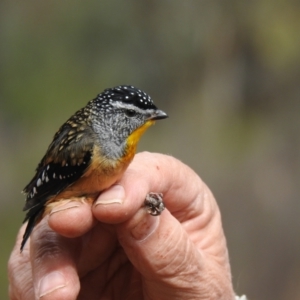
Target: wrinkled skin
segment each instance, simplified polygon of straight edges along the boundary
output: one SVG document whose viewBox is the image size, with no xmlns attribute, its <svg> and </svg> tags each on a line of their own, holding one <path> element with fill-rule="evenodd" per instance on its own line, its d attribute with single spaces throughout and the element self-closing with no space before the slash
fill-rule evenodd
<svg viewBox="0 0 300 300">
<path fill-rule="evenodd" d="M 36 226 L 28 243 L 21 254 L 19 249 L 24 227 L 20 229 L 15 246 L 11 254 L 8 266 L 10 284 L 9 293 L 12 300 L 24 300 L 41 299 L 45 300 L 94 299 L 204 299 L 229 300 L 234 299 L 225 237 L 223 233 L 219 209 L 211 192 L 194 171 L 174 158 L 160 154 L 142 153 L 137 155 L 119 183 L 102 193 L 93 206 L 83 201 L 69 201 L 56 208 Z M 148 192 L 163 192 L 166 208 L 159 217 L 150 216 L 142 206 Z"/>
</svg>

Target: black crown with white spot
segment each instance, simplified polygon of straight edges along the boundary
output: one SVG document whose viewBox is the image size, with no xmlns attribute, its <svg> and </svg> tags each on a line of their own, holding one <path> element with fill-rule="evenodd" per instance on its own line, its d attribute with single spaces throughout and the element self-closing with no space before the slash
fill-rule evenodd
<svg viewBox="0 0 300 300">
<path fill-rule="evenodd" d="M 142 109 L 157 109 L 153 102 L 153 101 L 150 96 L 141 90 L 133 86 L 125 85 L 122 85 L 107 89 L 105 89 L 102 93 L 97 96 L 96 101 L 101 101 L 101 105 L 105 106 L 106 102 L 107 104 L 111 101 L 118 101 L 126 103 L 131 104 Z"/>
</svg>

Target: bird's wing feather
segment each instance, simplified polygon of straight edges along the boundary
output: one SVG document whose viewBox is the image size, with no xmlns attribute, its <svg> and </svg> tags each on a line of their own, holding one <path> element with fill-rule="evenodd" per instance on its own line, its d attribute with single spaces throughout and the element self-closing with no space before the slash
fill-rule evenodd
<svg viewBox="0 0 300 300">
<path fill-rule="evenodd" d="M 35 175 L 28 185 L 24 188 L 24 193 L 27 194 L 25 206 L 23 210 L 28 210 L 24 222 L 28 221 L 21 245 L 21 251 L 22 251 L 36 223 L 41 217 L 44 211 L 46 202 L 52 197 L 54 197 L 81 177 L 90 164 L 92 155 L 93 143 L 93 133 L 90 126 L 84 126 L 84 124 L 77 123 L 76 115 L 68 120 L 60 129 L 56 134 L 45 155 L 37 167 Z"/>
<path fill-rule="evenodd" d="M 29 210 L 26 216 L 25 221 L 31 216 L 38 207 L 42 208 L 48 199 L 56 195 L 69 186 L 82 176 L 84 172 L 90 164 L 93 146 L 92 139 L 86 138 L 92 134 L 84 131 L 91 130 L 89 127 L 85 127 L 79 134 L 77 131 L 70 135 L 71 129 L 69 124 L 65 123 L 58 132 L 49 147 L 46 154 L 38 166 L 35 175 L 28 185 L 24 188 L 24 192 L 27 194 L 26 203 L 23 210 Z"/>
</svg>

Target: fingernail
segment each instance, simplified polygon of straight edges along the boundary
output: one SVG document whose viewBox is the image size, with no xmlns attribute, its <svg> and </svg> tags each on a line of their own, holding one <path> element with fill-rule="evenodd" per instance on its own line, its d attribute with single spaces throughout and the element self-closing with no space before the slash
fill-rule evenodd
<svg viewBox="0 0 300 300">
<path fill-rule="evenodd" d="M 158 217 L 154 217 L 150 215 L 143 209 L 142 209 L 136 214 L 138 214 L 137 218 L 136 225 L 133 226 L 131 230 L 131 234 L 135 240 L 144 240 L 148 237 L 155 231 L 158 226 L 159 222 L 159 218 Z"/>
<path fill-rule="evenodd" d="M 119 185 L 115 185 L 110 188 L 102 193 L 101 193 L 96 202 L 96 205 L 100 205 L 117 204 L 122 204 L 125 197 L 125 192 L 123 186 Z"/>
<path fill-rule="evenodd" d="M 50 211 L 50 215 L 54 214 L 55 213 L 63 211 L 74 208 L 80 207 L 80 204 L 76 203 L 75 204 L 73 200 L 72 202 L 70 202 L 66 204 L 61 204 L 55 207 Z"/>
<path fill-rule="evenodd" d="M 41 280 L 39 286 L 39 298 L 41 298 L 49 294 L 58 289 L 62 288 L 66 286 L 66 282 L 64 277 L 62 273 L 57 271 L 55 271 L 53 272 L 48 274 L 44 277 Z"/>
</svg>

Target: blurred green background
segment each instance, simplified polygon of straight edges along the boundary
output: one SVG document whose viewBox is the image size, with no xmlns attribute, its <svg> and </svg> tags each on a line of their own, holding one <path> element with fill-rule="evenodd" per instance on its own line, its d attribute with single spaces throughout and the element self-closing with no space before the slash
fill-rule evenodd
<svg viewBox="0 0 300 300">
<path fill-rule="evenodd" d="M 211 188 L 217 199 L 222 212 L 224 227 L 228 242 L 235 290 L 239 294 L 245 293 L 252 299 L 259 300 L 300 299 L 300 204 L 299 200 L 300 184 L 300 2 L 291 0 L 256 0 L 252 1 L 230 0 L 170 0 L 36 1 L 15 1 L 1 0 L 0 5 L 0 181 L 1 198 L 0 207 L 0 299 L 7 299 L 6 265 L 18 229 L 24 216 L 22 209 L 25 198 L 19 193 L 32 177 L 34 170 L 59 126 L 73 113 L 105 88 L 121 84 L 133 84 L 149 93 L 158 105 L 169 113 L 170 118 L 151 129 L 142 140 L 139 149 L 171 154 L 191 166 Z"/>
</svg>

